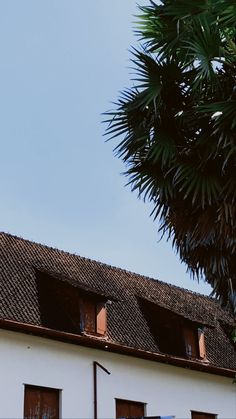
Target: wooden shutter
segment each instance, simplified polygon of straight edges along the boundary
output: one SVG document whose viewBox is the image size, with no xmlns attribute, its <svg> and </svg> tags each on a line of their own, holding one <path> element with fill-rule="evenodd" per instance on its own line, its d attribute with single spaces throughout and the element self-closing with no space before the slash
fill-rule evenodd
<svg viewBox="0 0 236 419">
<path fill-rule="evenodd" d="M 48 388 L 33 386 L 25 386 L 24 411 L 24 419 L 39 419 L 43 418 L 48 419 L 58 419 L 59 415 L 59 390 Z"/>
<path fill-rule="evenodd" d="M 199 328 L 198 331 L 198 336 L 199 352 L 199 356 L 201 359 L 205 359 L 206 357 L 206 350 L 205 345 L 204 332 L 203 330 Z"/>
<path fill-rule="evenodd" d="M 196 341 L 196 331 L 193 329 L 189 327 L 185 327 L 184 332 L 185 341 L 186 351 L 186 355 L 190 358 L 196 358 L 198 357 Z"/>
<path fill-rule="evenodd" d="M 144 403 L 117 399 L 116 402 L 116 418 L 126 418 L 143 417 L 144 415 Z"/>
<path fill-rule="evenodd" d="M 88 332 L 92 332 L 92 333 L 96 332 L 96 306 L 95 301 L 87 299 L 85 299 L 84 298 L 82 307 L 83 321 L 83 329 Z"/>
<path fill-rule="evenodd" d="M 191 414 L 191 419 L 216 419 L 216 415 L 214 414 L 209 413 L 197 412 L 192 411 Z"/>
<path fill-rule="evenodd" d="M 106 306 L 105 308 L 104 304 L 99 304 L 98 302 L 97 307 L 97 317 L 96 332 L 99 334 L 104 335 L 106 332 L 107 325 L 106 324 Z"/>
<path fill-rule="evenodd" d="M 34 418 L 32 417 L 39 418 L 40 416 L 40 392 L 38 388 L 36 387 L 32 387 L 26 386 L 25 388 L 24 407 L 24 417 L 25 419 L 29 419 Z"/>
</svg>

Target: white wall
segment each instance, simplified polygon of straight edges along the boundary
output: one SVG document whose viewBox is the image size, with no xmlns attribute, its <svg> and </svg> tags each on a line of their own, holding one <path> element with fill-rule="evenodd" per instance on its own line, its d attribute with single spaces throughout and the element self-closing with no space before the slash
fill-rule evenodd
<svg viewBox="0 0 236 419">
<path fill-rule="evenodd" d="M 191 418 L 190 410 L 195 410 L 218 414 L 218 418 L 236 418 L 236 385 L 232 385 L 232 379 L 217 376 L 188 370 L 154 362 L 82 347 L 18 333 L 0 330 L 0 369 L 1 373 L 0 388 L 0 418 L 23 418 L 24 383 L 61 389 L 61 418 L 93 418 L 93 360 L 98 361 L 111 371 L 111 376 L 98 369 L 98 418 L 115 418 L 115 398 L 127 399 L 146 403 L 146 415 L 174 415 L 178 418 Z"/>
</svg>

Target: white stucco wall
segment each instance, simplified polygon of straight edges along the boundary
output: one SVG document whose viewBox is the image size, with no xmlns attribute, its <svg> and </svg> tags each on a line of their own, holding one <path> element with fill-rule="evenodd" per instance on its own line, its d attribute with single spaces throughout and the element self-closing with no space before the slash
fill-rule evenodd
<svg viewBox="0 0 236 419">
<path fill-rule="evenodd" d="M 236 418 L 236 385 L 232 385 L 232 379 L 217 376 L 130 357 L 59 342 L 20 333 L 0 330 L 0 369 L 1 373 L 0 388 L 0 418 L 23 418 L 24 383 L 61 389 L 61 418 L 93 418 L 93 361 L 101 362 L 112 374 L 108 375 L 101 370 L 98 370 L 98 418 L 115 418 L 115 398 L 127 399 L 146 403 L 146 415 L 150 416 L 159 415 L 174 415 L 178 418 L 191 418 L 191 410 L 215 413 L 220 418 Z"/>
</svg>

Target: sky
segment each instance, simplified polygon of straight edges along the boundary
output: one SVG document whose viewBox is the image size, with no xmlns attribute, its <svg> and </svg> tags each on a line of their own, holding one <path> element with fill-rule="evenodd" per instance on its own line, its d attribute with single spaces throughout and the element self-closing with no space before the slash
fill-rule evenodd
<svg viewBox="0 0 236 419">
<path fill-rule="evenodd" d="M 197 292 L 209 294 L 211 288 L 202 281 L 193 281 L 168 242 L 160 241 L 157 224 L 150 216 L 152 208 L 150 204 L 144 203 L 126 186 L 127 180 L 122 174 L 125 168 L 120 160 L 114 157 L 115 142 L 106 142 L 104 136 L 105 127 L 102 113 L 111 109 L 121 90 L 132 86 L 129 48 L 137 43 L 134 30 L 138 12 L 136 0 L 0 0 L 0 129 L 1 147 L 0 182 L 1 203 L 0 208 L 0 230 L 116 266 L 168 282 Z M 148 4 L 147 0 L 140 0 L 139 5 Z"/>
</svg>

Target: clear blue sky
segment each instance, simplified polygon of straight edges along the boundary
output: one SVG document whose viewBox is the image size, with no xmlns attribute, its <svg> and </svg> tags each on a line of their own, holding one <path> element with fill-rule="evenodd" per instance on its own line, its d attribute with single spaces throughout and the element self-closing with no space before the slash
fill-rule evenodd
<svg viewBox="0 0 236 419">
<path fill-rule="evenodd" d="M 209 292 L 210 288 L 202 283 L 193 282 L 171 249 L 171 245 L 162 241 L 158 244 L 157 226 L 149 216 L 151 207 L 141 201 L 125 187 L 126 179 L 120 174 L 124 169 L 121 162 L 114 157 L 112 150 L 115 144 L 105 143 L 103 135 L 105 127 L 101 124 L 102 118 L 101 113 L 111 108 L 111 102 L 116 100 L 119 91 L 131 85 L 130 78 L 129 48 L 137 42 L 133 34 L 135 16 L 138 11 L 135 0 L 0 0 L 0 126 L 1 148 L 0 183 L 1 202 L 0 229 L 23 237 L 169 282 L 200 292 Z M 147 0 L 140 0 L 139 4 L 147 4 Z"/>
</svg>

